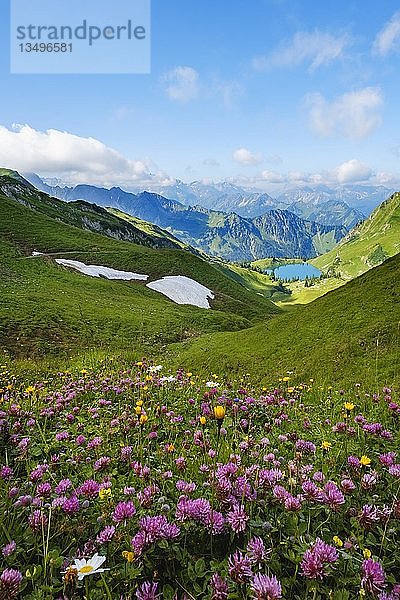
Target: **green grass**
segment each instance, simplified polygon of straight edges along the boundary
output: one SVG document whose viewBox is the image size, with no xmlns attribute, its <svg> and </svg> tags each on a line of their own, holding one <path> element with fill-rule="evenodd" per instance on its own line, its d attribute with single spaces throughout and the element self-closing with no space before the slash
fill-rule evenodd
<svg viewBox="0 0 400 600">
<path fill-rule="evenodd" d="M 332 251 L 316 258 L 311 262 L 323 271 L 334 268 L 345 281 L 361 274 L 380 263 L 386 258 L 400 252 L 400 193 L 396 193 L 380 205 L 367 220 L 357 227 Z"/>
<path fill-rule="evenodd" d="M 167 231 L 149 222 L 140 219 L 134 216 L 128 214 L 118 209 L 109 207 L 108 206 L 107 211 L 111 214 L 130 223 L 147 234 L 158 238 L 162 238 L 167 239 L 176 244 L 183 249 L 188 249 L 189 247 L 185 244 L 176 238 L 171 234 Z"/>
<path fill-rule="evenodd" d="M 78 203 L 67 204 L 22 186 L 14 188 L 7 177 L 2 179 L 3 190 L 11 191 L 17 199 L 0 195 L 0 292 L 2 299 L 0 307 L 0 343 L 7 352 L 19 357 L 62 353 L 70 355 L 87 348 L 118 350 L 140 349 L 153 350 L 171 342 L 198 336 L 202 333 L 221 330 L 238 330 L 278 312 L 275 305 L 225 274 L 222 270 L 190 252 L 172 247 L 156 248 L 116 239 L 82 228 L 89 218 L 89 227 L 99 215 L 95 225 L 113 235 L 131 226 L 117 217 L 109 214 L 110 222 L 106 221 L 107 211 Z M 149 289 L 141 282 L 112 281 L 100 278 L 91 278 L 54 263 L 54 253 L 91 264 L 99 264 L 150 275 L 150 280 L 167 275 L 185 275 L 193 278 L 214 291 L 213 311 L 177 305 L 162 295 Z M 154 246 L 153 236 L 139 232 L 139 239 Z M 33 250 L 47 253 L 52 256 L 30 257 Z M 134 236 L 135 229 L 124 232 Z"/>
<path fill-rule="evenodd" d="M 237 333 L 222 333 L 204 336 L 197 340 L 174 347 L 174 364 L 210 372 L 215 364 L 221 371 L 234 377 L 236 373 L 247 371 L 266 383 L 271 383 L 288 370 L 293 370 L 295 380 L 299 381 L 314 377 L 322 384 L 336 383 L 349 385 L 359 380 L 368 381 L 374 385 L 378 383 L 400 384 L 399 355 L 400 333 L 400 256 L 397 255 L 369 272 L 307 305 L 286 312 L 267 322 Z"/>
</svg>

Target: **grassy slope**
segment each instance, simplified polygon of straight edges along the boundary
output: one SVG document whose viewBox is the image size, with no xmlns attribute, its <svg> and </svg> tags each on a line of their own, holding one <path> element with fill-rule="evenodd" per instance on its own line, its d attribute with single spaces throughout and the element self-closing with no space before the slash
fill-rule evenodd
<svg viewBox="0 0 400 600">
<path fill-rule="evenodd" d="M 183 249 L 187 249 L 188 246 L 176 238 L 171 234 L 167 231 L 149 222 L 145 221 L 133 216 L 126 213 L 116 208 L 108 207 L 107 210 L 110 214 L 118 217 L 132 224 L 136 227 L 140 229 L 144 232 L 152 236 L 156 237 L 169 239 Z"/>
<path fill-rule="evenodd" d="M 348 279 L 358 276 L 379 263 L 379 246 L 383 249 L 382 258 L 386 258 L 400 252 L 400 193 L 396 193 L 380 205 L 367 220 L 353 230 L 348 237 L 344 240 L 332 251 L 319 257 L 312 261 L 317 267 L 324 271 L 334 265 L 344 279 Z"/>
<path fill-rule="evenodd" d="M 400 254 L 376 268 L 310 304 L 276 317 L 268 322 L 238 333 L 224 333 L 207 336 L 175 348 L 174 360 L 177 364 L 209 372 L 218 365 L 220 370 L 230 374 L 249 372 L 266 382 L 276 381 L 276 377 L 290 369 L 295 371 L 294 378 L 301 381 L 315 376 L 320 384 L 328 384 L 333 382 L 341 384 L 368 380 L 375 384 L 376 372 L 380 383 L 400 383 L 399 361 L 400 325 Z"/>
<path fill-rule="evenodd" d="M 44 353 L 62 349 L 73 352 L 79 347 L 102 346 L 121 349 L 134 347 L 159 345 L 211 331 L 242 328 L 277 311 L 276 307 L 268 300 L 245 288 L 202 259 L 189 252 L 171 248 L 155 249 L 111 238 L 60 222 L 47 214 L 49 209 L 45 195 L 39 195 L 34 210 L 10 198 L 0 195 L 0 292 L 2 299 L 0 306 L 0 344 L 15 355 L 26 355 L 35 352 Z M 52 257 L 30 257 L 33 250 L 49 253 L 54 252 L 89 263 L 149 274 L 151 279 L 166 275 L 189 275 L 216 292 L 213 311 L 189 306 L 179 306 L 139 282 L 112 281 L 88 277 L 55 264 Z M 78 210 L 77 206 L 61 203 L 62 211 Z"/>
</svg>

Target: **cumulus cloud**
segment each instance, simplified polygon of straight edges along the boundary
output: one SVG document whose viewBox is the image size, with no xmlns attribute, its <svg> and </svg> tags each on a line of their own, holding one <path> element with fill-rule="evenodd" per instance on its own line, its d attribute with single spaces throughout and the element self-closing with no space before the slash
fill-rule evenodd
<svg viewBox="0 0 400 600">
<path fill-rule="evenodd" d="M 187 66 L 177 66 L 177 67 L 166 73 L 162 76 L 162 81 L 165 87 L 165 92 L 170 99 L 174 101 L 187 102 L 197 97 L 199 90 L 199 75 L 197 71 L 191 67 Z"/>
<path fill-rule="evenodd" d="M 362 139 L 376 129 L 381 122 L 381 117 L 379 110 L 383 104 L 383 95 L 379 88 L 367 87 L 360 90 L 346 93 L 330 102 L 319 93 L 311 94 L 305 98 L 310 111 L 310 120 L 312 128 L 320 135 L 327 136 L 338 134 L 355 139 Z"/>
<path fill-rule="evenodd" d="M 396 50 L 400 50 L 400 11 L 394 14 L 392 18 L 388 21 L 380 32 L 376 36 L 373 46 L 373 52 L 379 55 L 384 56 L 390 52 Z"/>
<path fill-rule="evenodd" d="M 252 63 L 254 69 L 260 71 L 275 67 L 291 67 L 306 63 L 310 71 L 314 70 L 333 61 L 343 57 L 344 51 L 351 41 L 347 34 L 342 34 L 337 36 L 317 30 L 313 32 L 297 32 L 293 38 L 279 47 L 270 54 L 254 57 Z"/>
<path fill-rule="evenodd" d="M 373 174 L 372 169 L 367 165 L 355 159 L 347 161 L 336 167 L 334 171 L 336 178 L 338 183 L 342 184 L 359 182 L 369 180 Z"/>
<path fill-rule="evenodd" d="M 283 173 L 275 171 L 265 170 L 259 174 L 258 180 L 266 184 L 285 184 L 291 186 L 301 187 L 306 186 L 314 187 L 320 185 L 332 186 L 359 183 L 364 183 L 380 185 L 388 185 L 399 179 L 395 174 L 383 172 L 377 172 L 368 165 L 356 159 L 352 159 L 342 163 L 335 167 L 330 169 L 312 173 L 300 171 L 291 171 L 287 173 Z"/>
<path fill-rule="evenodd" d="M 377 171 L 371 179 L 371 182 L 376 185 L 380 185 L 382 186 L 396 188 L 398 189 L 400 185 L 400 172 L 396 173 L 383 171 Z"/>
<path fill-rule="evenodd" d="M 234 151 L 232 157 L 235 162 L 244 166 L 248 166 L 260 164 L 262 162 L 262 158 L 260 154 L 255 154 L 251 152 L 247 149 L 242 147 Z"/>
<path fill-rule="evenodd" d="M 264 182 L 271 183 L 275 184 L 284 183 L 287 181 L 287 177 L 281 173 L 274 171 L 267 170 L 263 170 L 261 173 L 261 178 Z"/>
<path fill-rule="evenodd" d="M 85 183 L 94 183 L 102 185 L 120 185 L 129 186 L 140 185 L 150 182 L 164 182 L 170 179 L 164 174 L 159 172 L 153 173 L 151 161 L 128 159 L 114 149 L 107 146 L 102 142 L 92 137 L 85 138 L 63 131 L 52 129 L 41 131 L 36 130 L 28 125 L 16 125 L 9 129 L 0 125 L 0 166 L 15 169 L 22 172 L 35 172 L 45 176 L 58 175 L 68 184 Z"/>
</svg>

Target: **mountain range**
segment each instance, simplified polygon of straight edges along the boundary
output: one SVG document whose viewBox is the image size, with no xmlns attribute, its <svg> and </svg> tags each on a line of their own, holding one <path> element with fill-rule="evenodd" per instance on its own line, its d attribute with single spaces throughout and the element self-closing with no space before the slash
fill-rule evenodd
<svg viewBox="0 0 400 600">
<path fill-rule="evenodd" d="M 78 185 L 74 187 L 49 186 L 36 175 L 28 174 L 27 178 L 35 187 L 57 198 L 68 202 L 82 200 L 104 207 L 112 207 L 168 230 L 181 241 L 210 255 L 215 256 L 231 261 L 252 261 L 266 256 L 311 258 L 329 250 L 348 232 L 344 225 L 334 225 L 307 220 L 286 209 L 269 207 L 268 211 L 251 218 L 244 217 L 236 212 L 224 212 L 210 209 L 201 205 L 187 206 L 178 201 L 153 192 L 130 193 L 116 187 L 109 189 L 88 185 Z"/>
<path fill-rule="evenodd" d="M 187 205 L 200 205 L 206 208 L 228 212 L 235 212 L 241 216 L 251 218 L 259 216 L 272 209 L 288 210 L 301 218 L 325 224 L 343 226 L 350 229 L 362 220 L 377 206 L 395 190 L 382 186 L 350 185 L 329 187 L 325 185 L 309 186 L 287 186 L 274 197 L 262 191 L 252 188 L 244 188 L 228 181 L 217 183 L 207 183 L 196 181 L 188 184 L 178 180 L 174 184 L 158 188 L 158 193 Z"/>
</svg>

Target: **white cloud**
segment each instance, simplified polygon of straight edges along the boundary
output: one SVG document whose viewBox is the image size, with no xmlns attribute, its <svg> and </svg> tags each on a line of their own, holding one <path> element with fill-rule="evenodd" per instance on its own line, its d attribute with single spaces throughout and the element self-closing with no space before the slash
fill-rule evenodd
<svg viewBox="0 0 400 600">
<path fill-rule="evenodd" d="M 383 172 L 377 173 L 368 165 L 356 159 L 351 159 L 331 169 L 312 173 L 300 171 L 292 171 L 287 173 L 265 170 L 259 174 L 259 180 L 266 184 L 285 184 L 298 187 L 309 186 L 314 187 L 320 185 L 334 186 L 355 183 L 363 183 L 387 185 L 398 179 L 398 177 L 392 174 Z"/>
<path fill-rule="evenodd" d="M 282 45 L 271 53 L 266 55 L 254 57 L 252 65 L 255 70 L 264 70 L 275 67 L 290 67 L 299 65 L 305 63 L 309 64 L 309 70 L 312 71 L 321 66 L 343 57 L 345 48 L 350 44 L 350 37 L 346 34 L 335 36 L 331 34 L 316 30 L 310 33 L 306 32 L 299 32 L 295 34 L 291 40 Z"/>
<path fill-rule="evenodd" d="M 356 91 L 346 93 L 330 102 L 318 93 L 306 96 L 306 102 L 310 109 L 310 120 L 312 128 L 320 135 L 327 136 L 338 134 L 355 139 L 362 139 L 372 132 L 381 123 L 381 117 L 378 111 L 383 104 L 383 95 L 379 88 L 367 87 Z"/>
<path fill-rule="evenodd" d="M 123 155 L 96 139 L 91 137 L 85 138 L 63 131 L 52 129 L 45 131 L 38 131 L 27 125 L 14 125 L 12 130 L 0 125 L 0 165 L 23 172 L 35 172 L 45 176 L 58 175 L 68 184 L 85 183 L 95 183 L 101 185 L 120 185 L 129 186 L 142 185 L 148 182 L 162 182 L 170 179 L 164 174 L 159 172 L 151 173 L 152 165 L 151 161 L 126 159 Z"/>
<path fill-rule="evenodd" d="M 261 172 L 261 179 L 266 182 L 268 183 L 272 183 L 276 184 L 280 183 L 284 183 L 287 181 L 287 177 L 281 173 L 280 173 L 273 171 L 267 170 L 265 170 Z"/>
<path fill-rule="evenodd" d="M 342 184 L 360 182 L 369 180 L 373 174 L 372 169 L 367 165 L 355 159 L 353 159 L 343 163 L 334 169 L 334 173 L 338 183 Z"/>
<path fill-rule="evenodd" d="M 199 90 L 199 75 L 197 71 L 191 67 L 187 66 L 178 66 L 162 76 L 162 81 L 165 86 L 166 93 L 171 100 L 183 102 L 187 102 L 197 97 Z"/>
<path fill-rule="evenodd" d="M 400 49 L 400 11 L 394 14 L 390 21 L 388 21 L 380 32 L 376 36 L 373 46 L 373 51 L 377 54 L 383 56 L 387 55 L 391 51 Z"/>
<path fill-rule="evenodd" d="M 247 149 L 242 147 L 234 151 L 232 157 L 235 162 L 244 166 L 248 166 L 260 164 L 262 162 L 262 158 L 260 154 L 255 154 L 251 152 Z"/>
<path fill-rule="evenodd" d="M 391 173 L 382 171 L 376 173 L 374 178 L 375 182 L 378 185 L 389 186 L 399 186 L 400 182 L 400 175 L 398 174 Z"/>
</svg>

